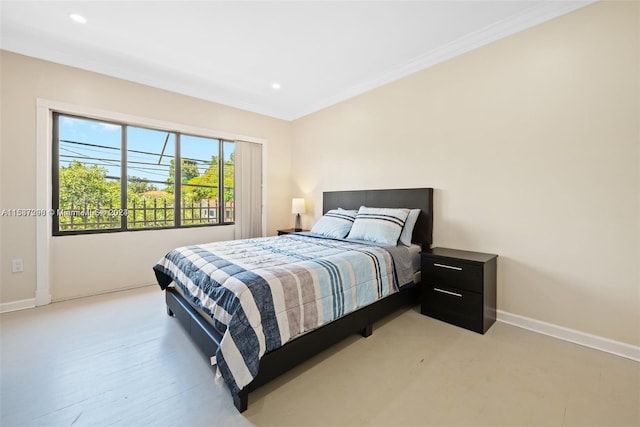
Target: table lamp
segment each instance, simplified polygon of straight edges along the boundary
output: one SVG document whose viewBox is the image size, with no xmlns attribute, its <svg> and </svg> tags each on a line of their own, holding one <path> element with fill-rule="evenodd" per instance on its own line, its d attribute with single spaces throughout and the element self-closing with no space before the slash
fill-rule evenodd
<svg viewBox="0 0 640 427">
<path fill-rule="evenodd" d="M 296 214 L 295 225 L 294 229 L 296 232 L 302 230 L 301 222 L 301 218 L 300 214 L 305 214 L 305 204 L 303 198 L 292 198 L 292 208 L 291 210 L 292 214 Z"/>
</svg>

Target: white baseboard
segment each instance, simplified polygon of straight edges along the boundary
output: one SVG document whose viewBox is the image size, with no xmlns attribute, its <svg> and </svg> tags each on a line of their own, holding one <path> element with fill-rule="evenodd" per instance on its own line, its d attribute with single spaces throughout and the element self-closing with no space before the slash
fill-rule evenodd
<svg viewBox="0 0 640 427">
<path fill-rule="evenodd" d="M 144 284 L 140 285 L 135 285 L 127 287 L 114 289 L 101 292 L 80 295 L 53 300 L 49 292 L 36 291 L 36 297 L 28 299 L 3 303 L 0 303 L 0 314 L 2 313 L 21 310 L 34 308 L 38 306 L 47 305 L 53 302 L 60 302 L 95 296 L 98 296 L 123 291 L 138 289 L 144 287 L 157 286 L 157 284 Z"/>
<path fill-rule="evenodd" d="M 501 322 L 505 323 L 570 342 L 606 352 L 640 362 L 640 347 L 579 331 L 537 320 L 514 314 L 497 309 L 497 320 Z"/>
<path fill-rule="evenodd" d="M 157 287 L 159 285 L 152 283 L 135 285 L 124 287 L 95 292 L 60 298 L 50 299 L 50 303 L 55 303 L 74 300 L 79 299 L 101 296 L 119 292 L 133 290 L 148 287 L 155 286 Z"/>
<path fill-rule="evenodd" d="M 32 308 L 36 307 L 36 298 L 27 299 L 9 302 L 4 303 L 0 303 L 0 313 L 3 313 L 20 310 Z"/>
</svg>

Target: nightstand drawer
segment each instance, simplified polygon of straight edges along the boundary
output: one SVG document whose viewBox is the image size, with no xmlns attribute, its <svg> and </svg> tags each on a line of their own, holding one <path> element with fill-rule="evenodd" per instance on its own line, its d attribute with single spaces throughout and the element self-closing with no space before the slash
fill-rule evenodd
<svg viewBox="0 0 640 427">
<path fill-rule="evenodd" d="M 482 289 L 483 281 L 483 270 L 482 266 L 459 262 L 454 260 L 431 258 L 423 259 L 423 276 L 428 278 L 426 283 L 428 286 L 435 285 L 448 286 L 480 293 L 484 290 Z"/>
<path fill-rule="evenodd" d="M 480 312 L 482 308 L 482 295 L 477 293 L 449 287 L 434 285 L 428 285 L 422 289 L 426 294 L 423 296 L 422 303 L 428 306 L 437 306 L 446 311 L 452 311 L 470 313 Z"/>
<path fill-rule="evenodd" d="M 422 288 L 424 293 L 422 298 L 421 313 L 440 320 L 466 328 L 480 333 L 484 333 L 483 326 L 483 299 L 481 294 L 464 290 L 449 287 L 433 285 L 430 285 Z"/>
</svg>

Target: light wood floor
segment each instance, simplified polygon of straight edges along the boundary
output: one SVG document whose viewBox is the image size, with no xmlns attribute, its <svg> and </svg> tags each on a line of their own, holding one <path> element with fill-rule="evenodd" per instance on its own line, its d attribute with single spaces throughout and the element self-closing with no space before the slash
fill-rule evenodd
<svg viewBox="0 0 640 427">
<path fill-rule="evenodd" d="M 53 304 L 44 307 L 1 315 L 1 425 L 86 426 L 119 425 L 200 426 L 270 425 L 287 426 L 318 425 L 516 425 L 555 426 L 565 425 L 640 426 L 640 363 L 498 323 L 483 336 L 420 315 L 417 309 L 397 312 L 375 325 L 371 338 L 352 337 L 249 395 L 249 411 L 238 414 L 224 385 L 215 381 L 213 369 L 174 320 L 165 314 L 163 294 L 157 287 L 151 287 Z"/>
</svg>

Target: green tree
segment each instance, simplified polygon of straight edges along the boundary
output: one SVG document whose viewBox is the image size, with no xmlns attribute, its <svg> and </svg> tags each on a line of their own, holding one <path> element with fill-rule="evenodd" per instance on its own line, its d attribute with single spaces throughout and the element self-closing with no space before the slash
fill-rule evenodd
<svg viewBox="0 0 640 427">
<path fill-rule="evenodd" d="M 186 183 L 183 181 L 182 192 L 186 199 L 195 202 L 208 199 L 217 199 L 218 195 L 219 169 L 218 158 L 219 156 L 213 155 L 206 171 L 202 175 L 191 177 Z"/>
<path fill-rule="evenodd" d="M 199 172 L 197 167 L 197 163 L 193 160 L 189 159 L 181 159 L 181 183 L 186 184 L 191 179 L 199 176 Z M 169 167 L 169 174 L 167 180 L 167 186 L 164 190 L 172 194 L 174 193 L 175 173 L 175 160 L 171 159 Z"/>
<path fill-rule="evenodd" d="M 59 168 L 59 208 L 65 210 L 82 211 L 82 215 L 62 214 L 58 217 L 60 230 L 85 229 L 98 229 L 116 227 L 119 223 L 119 217 L 107 217 L 95 214 L 97 208 L 120 208 L 120 181 L 107 181 L 107 169 L 96 165 L 88 166 L 77 161 L 73 161 L 68 166 Z"/>
<path fill-rule="evenodd" d="M 59 168 L 59 201 L 60 208 L 66 209 L 77 208 L 84 208 L 85 205 L 90 208 L 103 207 L 111 205 L 115 207 L 119 207 L 120 201 L 120 187 L 118 182 L 112 181 L 107 181 L 107 169 L 96 165 L 88 166 L 77 161 L 73 161 L 68 166 Z"/>
<path fill-rule="evenodd" d="M 147 179 L 134 176 L 128 176 L 128 195 L 130 196 L 132 193 L 137 194 L 142 194 L 149 191 L 156 191 L 157 187 L 149 183 Z"/>
</svg>

